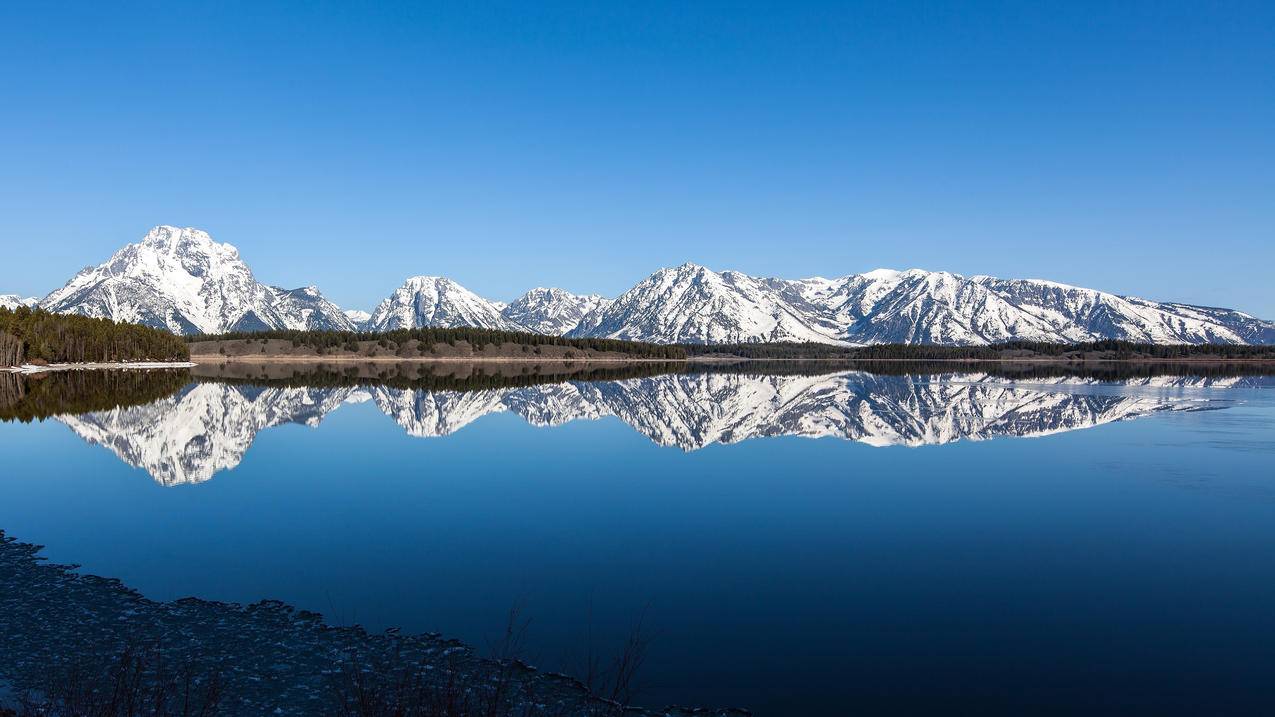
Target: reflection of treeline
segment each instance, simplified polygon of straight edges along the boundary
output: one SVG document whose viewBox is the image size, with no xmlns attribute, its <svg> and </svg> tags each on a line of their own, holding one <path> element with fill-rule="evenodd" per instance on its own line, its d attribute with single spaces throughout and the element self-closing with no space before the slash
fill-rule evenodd
<svg viewBox="0 0 1275 717">
<path fill-rule="evenodd" d="M 0 373 L 0 421 L 14 421 L 30 422 L 62 414 L 75 414 L 148 404 L 176 393 L 192 379 L 186 369 L 142 370 L 107 370 L 61 371 L 26 375 L 7 372 Z"/>
<path fill-rule="evenodd" d="M 148 404 L 174 394 L 192 380 L 211 381 L 243 386 L 330 387 L 386 386 L 392 388 L 428 391 L 469 391 L 514 388 L 568 382 L 605 382 L 672 374 L 817 375 L 856 371 L 885 375 L 942 375 L 959 378 L 961 374 L 977 374 L 1022 381 L 1065 377 L 1106 381 L 1116 381 L 1170 376 L 1211 378 L 1275 375 L 1275 364 L 1138 362 L 1134 363 L 1047 363 L 916 361 L 746 361 L 710 364 L 664 361 L 588 366 L 567 362 L 545 367 L 523 364 L 512 373 L 509 366 L 475 364 L 467 374 L 440 373 L 434 365 L 409 363 L 388 366 L 327 368 L 308 366 L 281 377 L 193 375 L 186 369 L 137 371 L 109 370 L 52 372 L 26 375 L 0 371 L 0 421 L 30 421 L 62 414 L 75 414 Z"/>
<path fill-rule="evenodd" d="M 1079 378 L 1111 381 L 1169 376 L 1206 378 L 1275 375 L 1275 364 L 1149 362 L 1030 363 L 989 361 L 979 362 L 940 361 L 744 360 L 735 362 L 702 363 L 674 361 L 575 367 L 569 362 L 543 367 L 539 365 L 517 365 L 517 373 L 509 373 L 510 366 L 487 364 L 464 365 L 470 372 L 463 375 L 437 372 L 456 368 L 456 364 L 440 367 L 428 364 L 407 363 L 337 367 L 309 366 L 293 369 L 290 376 L 236 376 L 209 374 L 210 365 L 202 367 L 196 379 L 242 385 L 273 385 L 295 387 L 342 387 L 378 385 L 404 389 L 461 391 L 497 389 L 576 381 L 587 382 L 610 381 L 674 374 L 807 375 L 814 376 L 850 371 L 887 375 L 981 374 L 1012 379 Z"/>
<path fill-rule="evenodd" d="M 307 347 L 326 352 L 345 348 L 360 341 L 383 341 L 401 345 L 411 341 L 417 341 L 424 345 L 447 344 L 454 346 L 463 341 L 479 352 L 488 345 L 512 344 L 530 346 L 556 346 L 601 352 L 620 353 L 639 358 L 682 359 L 687 356 L 684 347 L 612 339 L 592 338 L 569 338 L 523 332 L 468 327 L 402 329 L 380 332 L 278 330 L 255 332 L 232 332 L 220 334 L 188 336 L 188 342 L 274 339 L 292 342 L 294 347 Z"/>
<path fill-rule="evenodd" d="M 568 363 L 563 370 L 542 371 L 540 366 L 521 366 L 518 373 L 488 372 L 483 365 L 474 366 L 471 373 L 460 375 L 435 373 L 430 365 L 404 364 L 392 369 L 381 368 L 372 375 L 365 375 L 357 365 L 340 369 L 314 368 L 303 371 L 294 370 L 292 376 L 276 377 L 237 377 L 200 374 L 196 380 L 241 385 L 258 385 L 323 388 L 332 387 L 381 386 L 402 389 L 436 391 L 468 391 L 523 387 L 577 381 L 591 382 L 611 381 L 687 372 L 688 364 L 681 362 L 656 362 L 638 363 L 583 368 L 573 371 Z"/>
<path fill-rule="evenodd" d="M 139 325 L 73 315 L 55 314 L 23 306 L 13 310 L 0 307 L 0 365 L 13 366 L 32 361 L 55 363 L 143 361 L 183 361 L 189 359 L 189 350 L 181 339 L 165 331 Z"/>
<path fill-rule="evenodd" d="M 1022 362 L 987 360 L 982 361 L 846 360 L 778 360 L 751 359 L 732 362 L 690 363 L 688 371 L 764 375 L 819 375 L 849 371 L 859 371 L 883 375 L 981 374 L 1012 379 L 1036 379 L 1070 377 L 1109 381 L 1170 376 L 1204 378 L 1275 375 L 1275 364 L 1235 361 L 1214 363 L 1202 361 L 1179 362 L 1163 361 L 1116 362 Z"/>
<path fill-rule="evenodd" d="M 1065 357 L 1071 355 L 1102 354 L 1103 358 L 1116 360 L 1143 359 L 1175 360 L 1188 359 L 1264 360 L 1275 359 L 1275 346 L 1263 345 L 1259 346 L 1215 344 L 1193 345 L 1155 345 L 1116 340 L 1105 340 L 1071 344 L 1019 341 L 980 346 L 946 346 L 911 344 L 883 344 L 859 347 L 846 347 L 809 343 L 738 344 L 722 345 L 685 345 L 686 352 L 691 357 L 719 355 L 763 359 L 930 360 L 992 360 L 1025 357 Z"/>
</svg>

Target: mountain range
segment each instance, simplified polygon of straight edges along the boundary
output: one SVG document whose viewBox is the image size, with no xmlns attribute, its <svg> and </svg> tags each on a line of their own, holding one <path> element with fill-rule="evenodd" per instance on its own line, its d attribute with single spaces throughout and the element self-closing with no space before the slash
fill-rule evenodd
<svg viewBox="0 0 1275 717">
<path fill-rule="evenodd" d="M 834 278 L 785 279 L 756 277 L 732 271 L 719 272 L 691 263 L 657 271 L 614 299 L 573 293 L 557 288 L 535 288 L 508 304 L 483 298 L 444 276 L 416 276 L 408 279 L 369 313 L 339 308 L 312 286 L 289 290 L 260 283 L 235 249 L 196 229 L 157 225 L 139 242 L 125 246 L 99 266 L 87 268 L 37 303 L 46 310 L 135 322 L 188 334 L 277 329 L 387 330 L 403 328 L 468 326 L 580 337 L 604 337 L 664 343 L 816 342 L 829 344 L 922 343 L 946 345 L 982 345 L 1018 339 L 1060 343 L 1110 339 L 1166 344 L 1188 343 L 1275 344 L 1275 324 L 1236 310 L 1148 300 L 1041 280 L 965 276 L 939 271 L 882 269 Z M 31 305 L 34 300 L 2 295 L 0 306 Z"/>
</svg>

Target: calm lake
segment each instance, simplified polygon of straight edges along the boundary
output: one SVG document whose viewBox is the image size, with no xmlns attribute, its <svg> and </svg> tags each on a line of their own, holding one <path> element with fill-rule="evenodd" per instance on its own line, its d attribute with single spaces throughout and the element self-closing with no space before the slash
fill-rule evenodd
<svg viewBox="0 0 1275 717">
<path fill-rule="evenodd" d="M 0 528 L 21 540 L 45 545 L 48 558 L 122 581 L 159 601 L 189 596 L 240 603 L 272 597 L 325 615 L 331 623 L 439 632 L 482 648 L 497 636 L 512 606 L 530 620 L 527 661 L 542 668 L 579 673 L 587 652 L 613 653 L 639 620 L 651 638 L 639 703 L 744 706 L 760 715 L 878 713 L 1261 713 L 1275 708 L 1275 381 L 1239 372 L 987 370 L 930 366 L 746 365 L 720 369 L 465 367 L 335 367 L 320 371 L 273 365 L 93 378 L 83 373 L 23 379 L 8 374 L 0 403 Z"/>
</svg>

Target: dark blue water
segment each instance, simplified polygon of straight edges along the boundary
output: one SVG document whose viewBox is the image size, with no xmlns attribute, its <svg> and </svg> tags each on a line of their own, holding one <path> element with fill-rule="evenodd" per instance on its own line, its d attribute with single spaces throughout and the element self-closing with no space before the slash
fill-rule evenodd
<svg viewBox="0 0 1275 717">
<path fill-rule="evenodd" d="M 1265 379 L 1015 383 L 976 375 L 878 376 L 848 373 L 817 377 L 663 377 L 461 393 L 379 388 L 295 388 L 194 384 L 158 404 L 33 423 L 0 423 L 0 526 L 17 538 L 46 545 L 46 556 L 121 580 L 157 600 L 189 596 L 248 603 L 268 596 L 323 613 L 336 622 L 443 632 L 481 647 L 500 630 L 512 605 L 530 618 L 529 661 L 547 669 L 574 669 L 587 649 L 612 652 L 639 618 L 653 639 L 643 676 L 643 702 L 747 706 L 759 714 L 932 713 L 1263 713 L 1275 709 L 1275 398 Z"/>
</svg>

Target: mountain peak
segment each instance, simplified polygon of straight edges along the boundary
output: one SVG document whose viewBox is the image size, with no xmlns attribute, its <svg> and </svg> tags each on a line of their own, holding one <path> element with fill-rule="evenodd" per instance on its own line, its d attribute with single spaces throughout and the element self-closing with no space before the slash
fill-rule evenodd
<svg viewBox="0 0 1275 717">
<path fill-rule="evenodd" d="M 438 276 L 418 275 L 408 279 L 376 308 L 366 325 L 369 330 L 382 331 L 410 328 L 433 327 L 459 327 L 470 326 L 484 328 L 517 330 L 522 328 L 506 321 L 501 315 L 501 308 L 494 303 L 479 296 L 449 278 Z"/>
<path fill-rule="evenodd" d="M 157 225 L 147 232 L 140 244 L 171 253 L 184 249 L 216 247 L 227 248 L 238 252 L 232 245 L 228 244 L 215 242 L 207 232 L 193 227 L 182 228 L 170 225 Z"/>
<path fill-rule="evenodd" d="M 904 272 L 898 270 L 886 268 L 880 268 L 859 274 L 858 276 L 868 280 L 876 281 L 885 280 L 889 280 L 897 278 L 903 274 Z"/>
<path fill-rule="evenodd" d="M 536 333 L 561 335 L 580 327 L 585 317 L 610 303 L 607 299 L 597 295 L 581 296 L 556 287 L 535 287 L 501 310 L 501 315 L 506 321 Z"/>
<path fill-rule="evenodd" d="M 23 298 L 16 294 L 0 294 L 0 307 L 15 310 L 21 306 L 32 307 L 38 304 L 39 299 L 34 297 Z"/>
<path fill-rule="evenodd" d="M 179 334 L 218 333 L 233 330 L 296 329 L 348 329 L 353 325 L 314 288 L 287 291 L 257 282 L 233 245 L 215 242 L 209 234 L 199 229 L 160 225 L 150 229 L 140 242 L 125 245 L 101 266 L 87 268 L 40 303 L 47 310 L 136 323 L 163 328 Z"/>
</svg>

